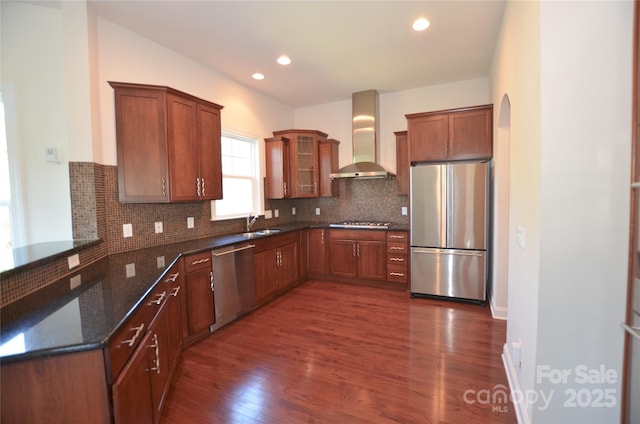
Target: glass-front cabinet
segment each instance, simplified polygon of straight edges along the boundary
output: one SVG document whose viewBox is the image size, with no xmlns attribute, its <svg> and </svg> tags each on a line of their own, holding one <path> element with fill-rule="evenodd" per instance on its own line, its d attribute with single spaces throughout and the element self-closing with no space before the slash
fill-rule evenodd
<svg viewBox="0 0 640 424">
<path fill-rule="evenodd" d="M 319 155 L 318 142 L 327 138 L 327 134 L 316 130 L 312 130 L 291 129 L 289 130 L 277 131 L 273 132 L 274 137 L 283 137 L 289 139 L 289 161 L 290 173 L 291 197 L 295 198 L 314 197 L 319 197 Z"/>
</svg>

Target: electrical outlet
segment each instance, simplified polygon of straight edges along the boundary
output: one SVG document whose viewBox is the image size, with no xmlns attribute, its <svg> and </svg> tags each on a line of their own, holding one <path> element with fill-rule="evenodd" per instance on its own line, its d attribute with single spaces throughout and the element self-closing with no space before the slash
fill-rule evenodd
<svg viewBox="0 0 640 424">
<path fill-rule="evenodd" d="M 292 207 L 292 215 L 296 215 L 296 208 L 294 207 Z"/>
<path fill-rule="evenodd" d="M 81 275 L 79 274 L 70 278 L 70 290 L 72 290 L 77 287 L 81 285 Z"/>
<path fill-rule="evenodd" d="M 315 208 L 315 213 L 316 215 L 320 215 L 320 208 Z"/>
<path fill-rule="evenodd" d="M 265 210 L 264 217 L 266 219 L 271 219 L 272 217 L 272 211 L 270 210 Z"/>
<path fill-rule="evenodd" d="M 166 267 L 165 266 L 165 258 L 164 256 L 161 256 L 157 257 L 157 267 L 158 269 Z"/>
<path fill-rule="evenodd" d="M 279 211 L 280 210 L 276 209 L 274 211 L 274 217 L 277 218 L 279 217 Z"/>
<path fill-rule="evenodd" d="M 125 269 L 126 278 L 130 278 L 135 277 L 136 274 L 135 263 L 128 263 L 130 264 L 126 264 Z"/>
<path fill-rule="evenodd" d="M 163 233 L 163 223 L 160 221 L 154 223 L 155 232 L 156 234 Z"/>
<path fill-rule="evenodd" d="M 80 265 L 80 263 L 79 254 L 75 254 L 73 255 L 68 257 L 68 265 L 69 269 L 71 269 L 79 265 Z"/>
<path fill-rule="evenodd" d="M 525 248 L 526 242 L 526 231 L 524 227 L 519 226 L 518 225 L 516 234 L 517 242 L 518 246 L 523 249 Z"/>
<path fill-rule="evenodd" d="M 123 224 L 123 237 L 126 238 L 131 237 L 133 236 L 132 229 L 132 224 L 130 223 L 126 224 Z"/>
<path fill-rule="evenodd" d="M 402 206 L 401 210 L 401 214 L 404 216 L 406 216 L 408 214 L 408 210 L 406 206 Z"/>
<path fill-rule="evenodd" d="M 194 223 L 194 217 L 188 217 L 187 220 L 187 228 L 190 229 L 194 228 L 195 224 Z"/>
</svg>

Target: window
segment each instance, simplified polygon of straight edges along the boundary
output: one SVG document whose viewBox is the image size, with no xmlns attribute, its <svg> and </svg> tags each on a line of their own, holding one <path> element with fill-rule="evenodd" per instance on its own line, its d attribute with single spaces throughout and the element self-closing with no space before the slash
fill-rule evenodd
<svg viewBox="0 0 640 424">
<path fill-rule="evenodd" d="M 222 141 L 223 199 L 212 201 L 212 220 L 217 220 L 244 217 L 252 213 L 262 213 L 262 200 L 260 194 L 260 179 L 258 145 L 257 140 L 229 133 L 222 133 Z"/>
</svg>

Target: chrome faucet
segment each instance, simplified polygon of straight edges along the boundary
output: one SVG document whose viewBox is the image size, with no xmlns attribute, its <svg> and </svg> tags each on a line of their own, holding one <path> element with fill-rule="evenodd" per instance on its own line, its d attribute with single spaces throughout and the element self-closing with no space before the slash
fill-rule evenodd
<svg viewBox="0 0 640 424">
<path fill-rule="evenodd" d="M 252 216 L 251 212 L 248 217 L 246 219 L 246 231 L 249 232 L 250 232 L 251 228 L 258 218 L 259 217 L 258 215 Z"/>
</svg>

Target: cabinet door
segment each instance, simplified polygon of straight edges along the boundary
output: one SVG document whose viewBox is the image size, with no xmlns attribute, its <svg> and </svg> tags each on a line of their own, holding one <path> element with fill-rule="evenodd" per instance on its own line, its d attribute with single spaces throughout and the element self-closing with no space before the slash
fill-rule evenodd
<svg viewBox="0 0 640 424">
<path fill-rule="evenodd" d="M 279 137 L 273 137 L 275 138 L 265 139 L 266 180 L 265 183 L 266 197 L 269 199 L 280 199 L 290 197 L 289 188 L 289 142 L 287 138 Z"/>
<path fill-rule="evenodd" d="M 291 153 L 290 157 L 292 173 L 291 172 L 292 197 L 318 197 L 318 148 L 316 136 L 304 134 L 305 135 L 295 135 L 291 143 Z"/>
<path fill-rule="evenodd" d="M 442 161 L 448 160 L 449 119 L 447 114 L 436 114 L 432 115 L 420 116 L 408 119 L 409 158 L 411 162 Z"/>
<path fill-rule="evenodd" d="M 316 274 L 323 275 L 327 274 L 326 246 L 325 241 L 326 233 L 325 229 L 309 229 L 309 255 L 308 253 L 309 270 L 310 274 Z"/>
<path fill-rule="evenodd" d="M 487 159 L 492 157 L 492 108 L 485 108 L 483 109 L 451 113 L 449 117 L 449 136 L 450 141 L 449 159 L 454 160 L 479 159 Z"/>
<path fill-rule="evenodd" d="M 359 241 L 357 245 L 358 267 L 358 278 L 381 280 L 386 280 L 386 242 L 366 241 Z"/>
<path fill-rule="evenodd" d="M 331 197 L 338 196 L 338 181 L 331 179 L 330 174 L 337 171 L 339 168 L 339 157 L 338 153 L 339 143 L 337 140 L 329 139 L 331 140 L 320 140 L 318 149 L 319 155 L 319 197 Z"/>
<path fill-rule="evenodd" d="M 119 197 L 121 202 L 169 202 L 168 179 L 168 158 L 166 134 L 166 95 L 160 91 L 116 87 L 115 96 L 116 129 L 118 166 L 118 181 Z"/>
<path fill-rule="evenodd" d="M 167 328 L 169 343 L 169 357 L 171 370 L 175 369 L 181 351 L 183 334 L 182 333 L 182 299 L 184 295 L 183 286 L 183 276 L 178 275 L 166 301 L 166 305 L 168 320 L 168 328 Z"/>
<path fill-rule="evenodd" d="M 356 242 L 352 240 L 331 240 L 329 245 L 330 253 L 330 270 L 332 275 L 353 278 L 357 277 L 357 269 Z"/>
<path fill-rule="evenodd" d="M 298 242 L 288 244 L 278 249 L 280 254 L 279 259 L 279 275 L 278 288 L 285 287 L 294 284 L 298 281 L 299 277 Z"/>
<path fill-rule="evenodd" d="M 188 201 L 199 200 L 198 191 L 198 181 L 199 175 L 197 122 L 196 105 L 194 101 L 169 94 L 167 98 L 168 123 L 167 127 L 168 133 L 170 173 L 170 192 L 172 201 Z"/>
<path fill-rule="evenodd" d="M 152 335 L 149 333 L 143 339 L 135 352 L 112 386 L 114 415 L 114 420 L 115 424 L 127 424 L 131 423 L 148 424 L 154 423 L 154 419 L 150 379 L 149 345 L 152 345 L 151 339 Z"/>
<path fill-rule="evenodd" d="M 161 412 L 169 387 L 169 381 L 171 361 L 169 353 L 168 318 L 167 304 L 165 303 L 149 330 L 150 336 L 149 352 L 150 370 L 150 378 L 154 419 L 155 424 L 160 423 Z"/>
<path fill-rule="evenodd" d="M 198 157 L 199 161 L 200 191 L 200 199 L 205 200 L 209 200 L 222 199 L 223 195 L 222 188 L 221 146 L 221 133 L 220 110 L 210 106 L 202 104 L 197 104 Z"/>
<path fill-rule="evenodd" d="M 214 294 L 211 288 L 211 271 L 209 267 L 191 272 L 186 275 L 187 314 L 188 332 L 192 335 L 204 330 L 215 322 L 214 299 Z"/>
<path fill-rule="evenodd" d="M 409 152 L 407 140 L 407 131 L 403 131 L 399 132 L 395 132 L 396 138 L 396 176 L 398 188 L 398 195 L 409 195 L 409 185 L 410 181 L 409 176 L 410 165 L 409 156 Z"/>
<path fill-rule="evenodd" d="M 278 287 L 278 280 L 277 253 L 276 249 L 272 249 L 254 255 L 254 262 L 256 302 L 260 301 L 276 291 Z"/>
</svg>

